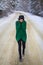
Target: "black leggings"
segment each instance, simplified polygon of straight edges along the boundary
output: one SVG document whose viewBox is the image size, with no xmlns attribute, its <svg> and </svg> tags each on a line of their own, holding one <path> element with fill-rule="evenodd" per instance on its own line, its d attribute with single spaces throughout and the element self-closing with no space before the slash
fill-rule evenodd
<svg viewBox="0 0 43 65">
<path fill-rule="evenodd" d="M 24 55 L 25 54 L 25 45 L 26 43 L 21 39 L 18 41 L 18 51 L 19 51 L 19 57 L 22 58 L 22 54 Z M 21 50 L 21 45 L 23 49 L 23 51 Z M 22 52 L 21 51 L 22 51 Z"/>
</svg>

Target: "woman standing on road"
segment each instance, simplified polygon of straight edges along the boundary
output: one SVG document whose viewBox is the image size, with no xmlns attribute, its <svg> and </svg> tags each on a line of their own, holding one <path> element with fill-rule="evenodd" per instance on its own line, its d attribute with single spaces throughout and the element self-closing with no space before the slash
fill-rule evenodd
<svg viewBox="0 0 43 65">
<path fill-rule="evenodd" d="M 22 56 L 26 55 L 25 54 L 25 49 L 27 36 L 26 31 L 26 21 L 24 20 L 24 16 L 22 15 L 20 15 L 18 19 L 18 21 L 16 21 L 16 39 L 18 43 L 18 45 L 19 57 L 20 61 L 22 61 Z M 21 47 L 22 45 L 23 50 L 22 52 Z"/>
</svg>

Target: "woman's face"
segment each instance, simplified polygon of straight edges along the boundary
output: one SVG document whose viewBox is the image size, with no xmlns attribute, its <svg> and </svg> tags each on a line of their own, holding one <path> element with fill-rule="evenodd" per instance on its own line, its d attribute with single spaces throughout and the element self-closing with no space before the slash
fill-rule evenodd
<svg viewBox="0 0 43 65">
<path fill-rule="evenodd" d="M 23 22 L 23 19 L 18 20 L 21 22 Z"/>
</svg>

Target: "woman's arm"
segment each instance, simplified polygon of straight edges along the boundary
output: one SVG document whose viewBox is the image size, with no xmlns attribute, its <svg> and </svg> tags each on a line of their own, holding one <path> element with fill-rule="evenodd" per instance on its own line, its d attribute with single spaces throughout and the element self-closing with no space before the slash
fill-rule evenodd
<svg viewBox="0 0 43 65">
<path fill-rule="evenodd" d="M 26 31 L 26 22 L 23 22 L 22 27 L 22 29 Z"/>
<path fill-rule="evenodd" d="M 17 20 L 16 22 L 16 30 L 17 32 L 20 28 L 20 24 Z"/>
</svg>

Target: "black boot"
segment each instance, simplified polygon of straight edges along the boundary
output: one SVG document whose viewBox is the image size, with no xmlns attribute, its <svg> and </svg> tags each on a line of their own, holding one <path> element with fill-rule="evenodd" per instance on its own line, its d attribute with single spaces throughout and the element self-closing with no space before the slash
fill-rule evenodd
<svg viewBox="0 0 43 65">
<path fill-rule="evenodd" d="M 19 57 L 19 61 L 22 62 L 22 57 Z"/>
</svg>

